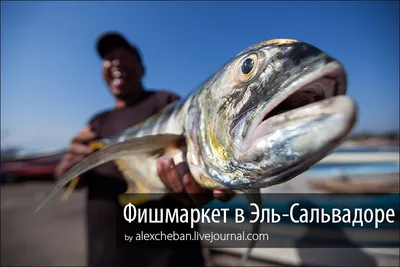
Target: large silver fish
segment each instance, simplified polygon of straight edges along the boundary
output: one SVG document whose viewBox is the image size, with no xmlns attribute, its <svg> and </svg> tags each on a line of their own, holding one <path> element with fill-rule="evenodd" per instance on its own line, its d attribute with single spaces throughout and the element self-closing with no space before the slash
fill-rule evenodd
<svg viewBox="0 0 400 267">
<path fill-rule="evenodd" d="M 100 140 L 104 147 L 78 163 L 62 176 L 51 193 L 41 204 L 38 209 L 75 177 L 103 163 L 114 160 L 123 173 L 128 185 L 127 193 L 168 193 L 157 174 L 155 160 L 164 155 L 173 157 L 176 164 L 183 160 L 187 162 L 195 180 L 204 187 L 237 190 L 243 192 L 259 192 L 260 188 L 276 185 L 288 181 L 308 169 L 319 161 L 338 145 L 355 125 L 357 110 L 355 102 L 345 95 L 347 86 L 345 70 L 339 62 L 314 46 L 303 42 L 289 39 L 276 39 L 257 44 L 243 51 L 227 63 L 196 90 L 186 98 L 171 104 L 154 116 L 114 137 L 107 140 Z M 248 200 L 260 204 L 261 200 L 258 194 L 250 194 L 257 199 Z M 180 149 L 181 139 L 186 140 L 184 149 Z M 258 231 L 256 223 L 253 230 Z M 248 257 L 249 249 L 244 257 Z"/>
</svg>

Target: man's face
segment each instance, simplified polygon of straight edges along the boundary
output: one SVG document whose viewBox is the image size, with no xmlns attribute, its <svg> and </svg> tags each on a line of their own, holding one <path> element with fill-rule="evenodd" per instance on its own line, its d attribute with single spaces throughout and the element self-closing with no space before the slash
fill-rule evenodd
<svg viewBox="0 0 400 267">
<path fill-rule="evenodd" d="M 135 55 L 130 51 L 123 47 L 117 47 L 110 50 L 105 56 L 103 60 L 103 76 L 113 95 L 119 98 L 128 98 L 134 96 L 138 91 L 140 87 L 141 83 L 141 79 L 143 75 L 143 70 Z"/>
</svg>

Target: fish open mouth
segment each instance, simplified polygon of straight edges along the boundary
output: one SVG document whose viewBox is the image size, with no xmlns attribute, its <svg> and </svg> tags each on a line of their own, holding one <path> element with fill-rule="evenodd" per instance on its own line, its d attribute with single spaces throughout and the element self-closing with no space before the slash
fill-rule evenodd
<svg viewBox="0 0 400 267">
<path fill-rule="evenodd" d="M 337 79 L 330 77 L 324 77 L 312 83 L 301 88 L 285 99 L 279 104 L 265 115 L 262 121 L 264 121 L 272 117 L 288 111 L 302 107 L 307 105 L 313 103 L 329 98 L 337 94 L 338 87 L 338 83 Z"/>
<path fill-rule="evenodd" d="M 336 60 L 329 63 L 322 69 L 310 73 L 300 78 L 293 82 L 277 96 L 261 111 L 259 113 L 250 126 L 247 136 L 250 138 L 250 143 L 271 132 L 283 121 L 288 122 L 292 117 L 301 116 L 301 111 L 295 114 L 291 111 L 295 110 L 304 109 L 310 105 L 336 96 L 345 94 L 346 90 L 346 77 L 345 72 L 341 65 Z M 289 118 L 282 114 L 294 114 Z"/>
</svg>

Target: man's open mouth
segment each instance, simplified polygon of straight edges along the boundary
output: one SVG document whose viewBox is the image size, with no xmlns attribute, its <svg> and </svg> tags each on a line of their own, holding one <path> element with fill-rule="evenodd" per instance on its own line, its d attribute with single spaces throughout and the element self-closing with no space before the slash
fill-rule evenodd
<svg viewBox="0 0 400 267">
<path fill-rule="evenodd" d="M 278 123 L 288 119 L 283 114 L 288 113 L 296 109 L 304 109 L 308 106 L 326 99 L 345 94 L 346 88 L 346 79 L 345 72 L 341 65 L 337 62 L 333 61 L 328 64 L 321 70 L 315 71 L 306 75 L 291 85 L 278 96 L 271 101 L 264 110 L 262 110 L 256 118 L 252 121 L 247 133 L 247 137 L 252 141 L 256 140 L 272 131 L 274 127 L 270 127 L 275 123 Z M 269 127 L 266 127 L 267 123 Z"/>
<path fill-rule="evenodd" d="M 122 73 L 120 70 L 114 70 L 111 74 L 111 75 L 114 79 L 117 78 L 121 78 L 123 74 Z"/>
<path fill-rule="evenodd" d="M 111 78 L 111 83 L 116 86 L 120 85 L 123 83 L 127 76 L 127 72 L 123 70 L 124 69 L 117 67 L 113 67 L 115 68 L 111 68 L 110 73 Z"/>
</svg>

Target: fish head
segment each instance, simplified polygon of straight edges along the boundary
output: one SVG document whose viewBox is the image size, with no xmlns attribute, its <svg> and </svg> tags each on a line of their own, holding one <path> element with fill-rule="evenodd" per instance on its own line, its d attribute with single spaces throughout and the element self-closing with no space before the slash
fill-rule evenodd
<svg viewBox="0 0 400 267">
<path fill-rule="evenodd" d="M 276 39 L 257 44 L 243 51 L 230 61 L 205 84 L 200 131 L 201 144 L 204 152 L 202 156 L 207 163 L 209 176 L 215 181 L 229 188 L 260 188 L 285 182 L 304 172 L 324 157 L 339 144 L 351 130 L 356 122 L 357 108 L 355 101 L 345 95 L 347 86 L 346 73 L 341 63 L 313 45 L 300 41 L 288 39 Z"/>
</svg>

